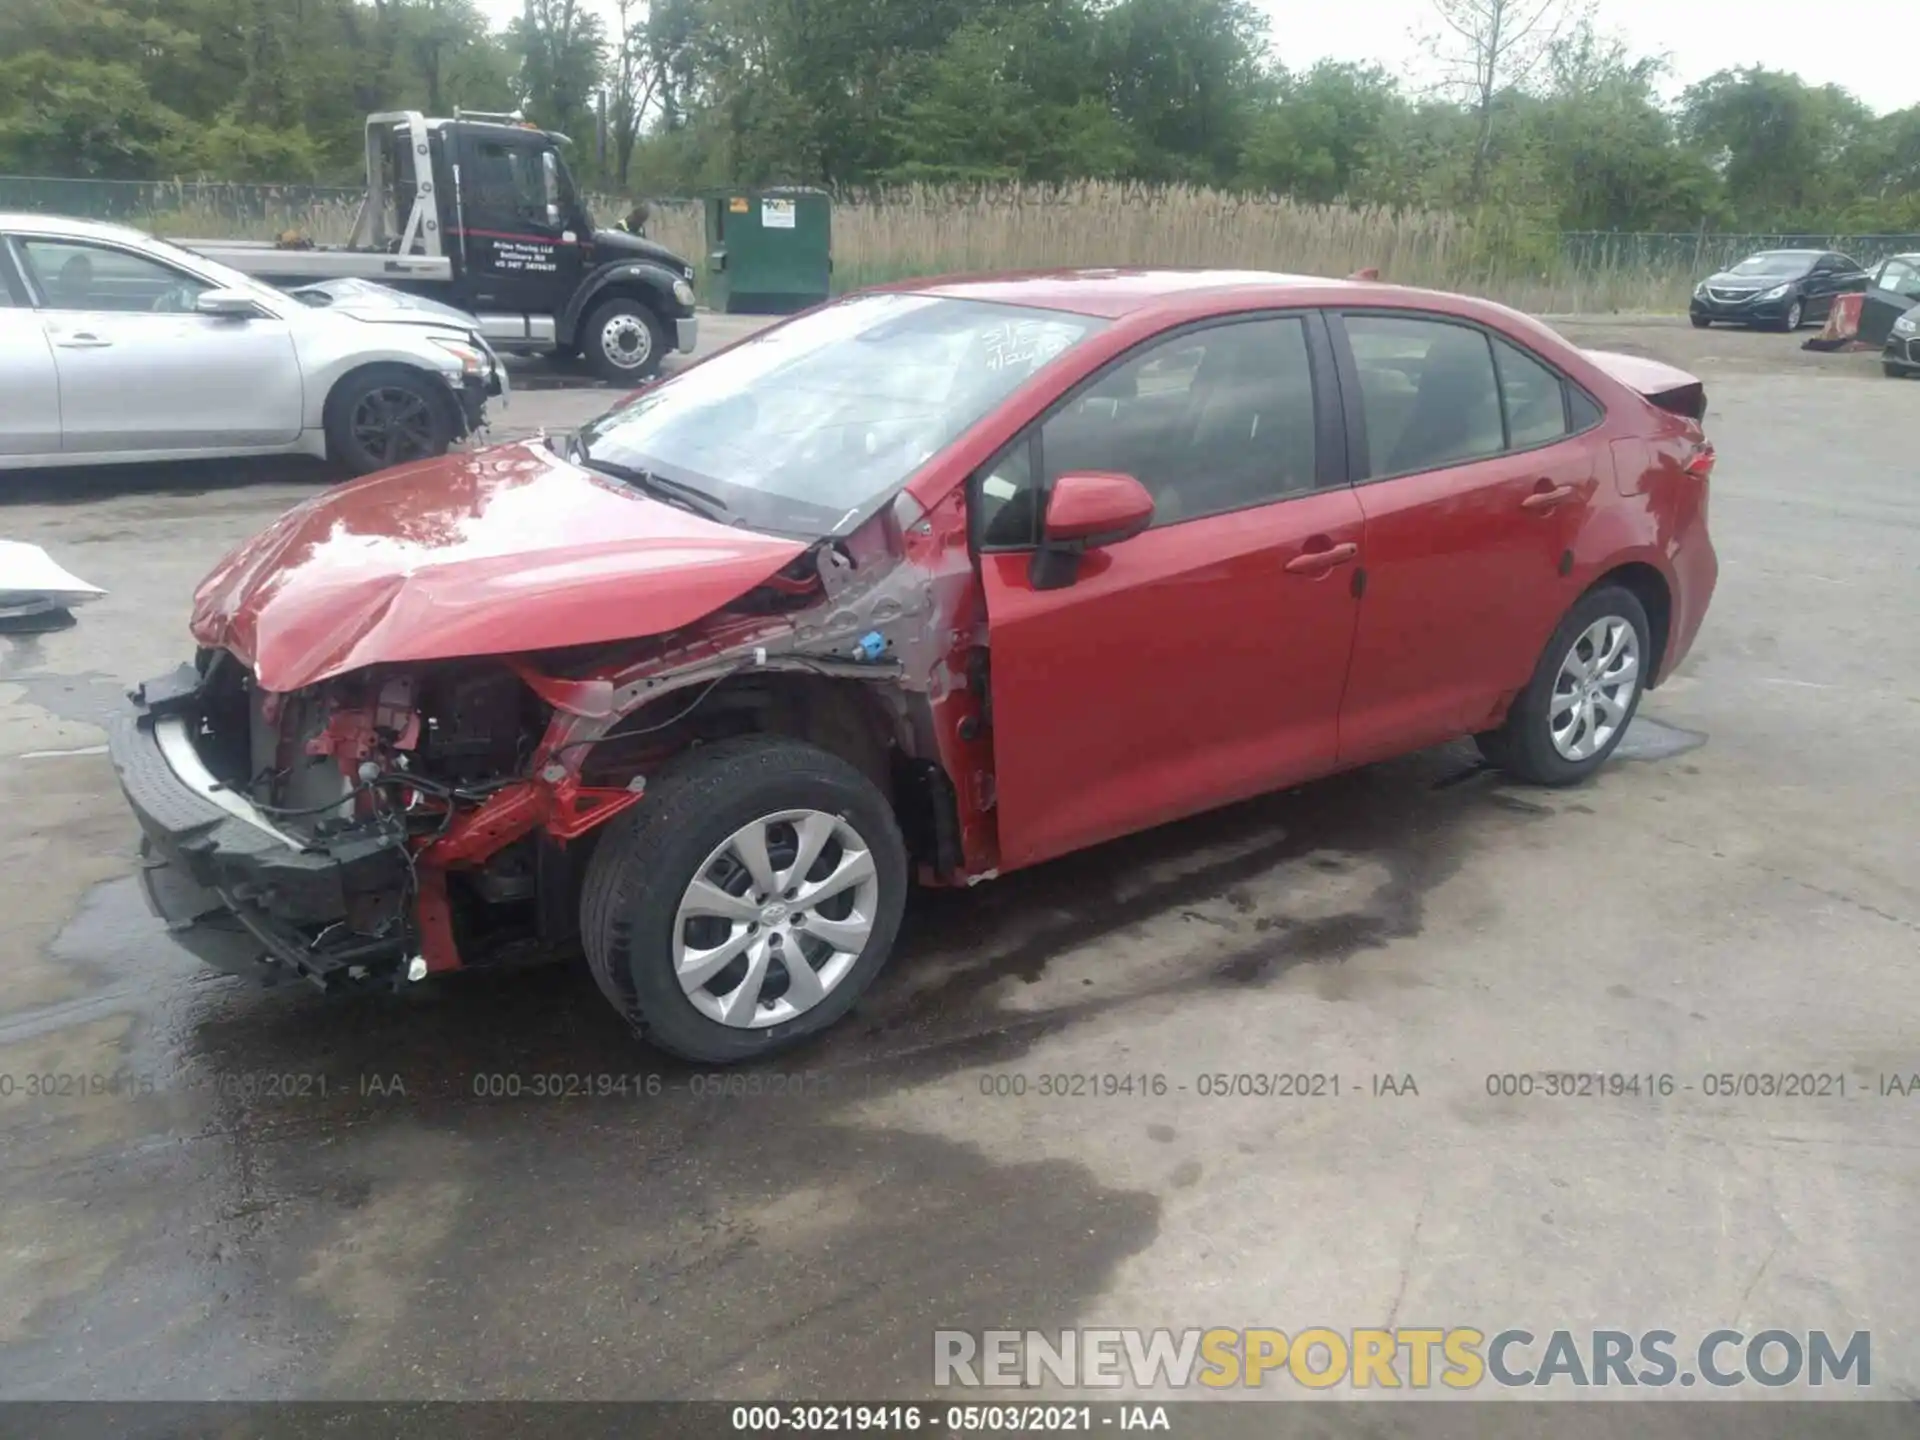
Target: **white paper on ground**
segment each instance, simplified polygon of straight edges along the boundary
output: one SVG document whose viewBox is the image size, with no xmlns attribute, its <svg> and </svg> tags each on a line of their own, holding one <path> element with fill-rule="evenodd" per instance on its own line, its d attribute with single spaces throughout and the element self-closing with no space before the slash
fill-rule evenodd
<svg viewBox="0 0 1920 1440">
<path fill-rule="evenodd" d="M 76 577 L 55 562 L 41 547 L 23 542 L 0 540 L 0 611 L 30 613 L 53 608 L 67 608 L 97 598 L 107 592 Z"/>
</svg>

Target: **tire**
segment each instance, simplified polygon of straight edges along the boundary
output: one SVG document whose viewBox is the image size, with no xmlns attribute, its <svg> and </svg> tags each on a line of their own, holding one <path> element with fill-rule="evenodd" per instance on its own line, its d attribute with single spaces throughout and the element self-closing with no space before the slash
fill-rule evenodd
<svg viewBox="0 0 1920 1440">
<path fill-rule="evenodd" d="M 345 377 L 329 395 L 324 418 L 329 459 L 357 476 L 405 463 L 446 454 L 457 432 L 454 401 L 439 378 L 399 365 L 370 366 Z"/>
<path fill-rule="evenodd" d="M 1893 362 L 1883 362 L 1883 372 L 1890 378 L 1903 378 L 1906 372 L 1903 367 Z"/>
<path fill-rule="evenodd" d="M 1801 300 L 1795 299 L 1791 303 L 1779 326 L 1781 330 L 1790 333 L 1797 331 L 1801 326 L 1804 320 L 1804 306 Z"/>
<path fill-rule="evenodd" d="M 582 942 L 598 987 L 641 1038 L 673 1054 L 700 1063 L 731 1064 L 767 1056 L 799 1044 L 842 1018 L 883 966 L 897 937 L 908 883 L 907 851 L 887 798 L 852 765 L 810 744 L 783 738 L 755 736 L 701 746 L 686 754 L 651 784 L 641 804 L 609 824 L 589 863 L 582 896 Z M 803 812 L 825 838 L 808 873 L 819 886 L 864 844 L 873 877 L 842 888 L 811 909 L 803 898 L 787 909 L 793 886 L 755 910 L 751 874 L 731 845 L 742 832 L 756 832 L 778 880 L 782 864 L 792 866 L 801 832 L 792 812 Z M 677 974 L 680 950 L 731 953 L 707 982 L 683 988 Z M 820 993 L 796 1005 L 796 972 L 787 965 L 797 951 Z M 828 925 L 845 926 L 835 936 L 858 951 L 822 941 Z M 709 905 L 695 901 L 689 888 L 704 879 Z M 730 918 L 707 906 L 722 900 Z M 702 913 L 683 917 L 683 903 Z"/>
<path fill-rule="evenodd" d="M 1699 315 L 1690 315 L 1691 325 L 1697 329 L 1709 329 L 1713 322 L 1710 317 Z"/>
<path fill-rule="evenodd" d="M 1630 725 L 1645 688 L 1652 652 L 1645 608 L 1631 591 L 1616 585 L 1604 585 L 1587 593 L 1571 608 L 1544 649 L 1527 686 L 1513 702 L 1503 728 L 1474 737 L 1487 760 L 1522 782 L 1549 786 L 1567 786 L 1585 781 L 1604 764 Z M 1610 717 L 1601 701 L 1586 708 L 1576 701 L 1566 737 L 1557 743 L 1552 722 L 1566 711 L 1554 705 L 1568 663 L 1591 658 L 1591 646 L 1609 621 L 1630 629 L 1634 672 L 1631 691 L 1622 700 L 1620 683 L 1601 684 L 1594 693 L 1618 705 L 1620 713 Z M 1581 709 L 1587 708 L 1587 731 L 1581 731 Z M 1572 679 L 1577 695 L 1580 680 Z"/>
<path fill-rule="evenodd" d="M 658 317 L 643 302 L 627 297 L 614 297 L 595 308 L 577 337 L 582 351 L 600 378 L 614 384 L 634 384 L 656 375 L 668 349 L 668 336 Z"/>
</svg>

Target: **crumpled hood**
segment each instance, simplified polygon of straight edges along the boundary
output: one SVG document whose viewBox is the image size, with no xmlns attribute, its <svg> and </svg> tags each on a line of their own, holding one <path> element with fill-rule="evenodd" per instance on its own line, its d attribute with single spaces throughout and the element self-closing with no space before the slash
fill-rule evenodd
<svg viewBox="0 0 1920 1440">
<path fill-rule="evenodd" d="M 452 306 L 376 283 L 348 277 L 299 286 L 287 292 L 313 309 L 370 322 L 428 325 L 469 332 L 477 330 L 477 317 Z"/>
<path fill-rule="evenodd" d="M 656 635 L 693 623 L 759 584 L 804 551 L 806 543 L 729 527 L 654 500 L 565 462 L 542 446 L 518 444 L 410 464 L 329 489 L 290 511 L 222 561 L 195 592 L 191 629 L 200 644 L 227 649 L 252 665 L 260 686 L 283 694 L 368 665 L 514 653 Z"/>
</svg>

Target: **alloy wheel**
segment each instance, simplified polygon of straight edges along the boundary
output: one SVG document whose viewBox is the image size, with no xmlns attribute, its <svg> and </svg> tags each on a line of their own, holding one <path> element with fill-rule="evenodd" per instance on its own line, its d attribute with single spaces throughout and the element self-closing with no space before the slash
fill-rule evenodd
<svg viewBox="0 0 1920 1440">
<path fill-rule="evenodd" d="M 879 909 L 879 876 L 869 845 L 843 816 L 802 808 L 777 812 L 744 824 L 707 855 L 683 894 L 673 925 L 673 970 L 684 995 L 706 1018 L 734 1028 L 756 1029 L 792 1021 L 823 1001 L 850 973 L 871 937 Z"/>
<path fill-rule="evenodd" d="M 1638 635 L 1633 625 L 1620 616 L 1603 616 L 1584 629 L 1562 660 L 1548 708 L 1548 723 L 1552 743 L 1558 754 L 1568 761 L 1586 761 L 1609 745 L 1627 719 L 1638 684 L 1640 661 Z"/>
<path fill-rule="evenodd" d="M 426 399 L 408 388 L 382 385 L 365 393 L 355 403 L 349 426 L 354 443 L 368 456 L 389 466 L 434 455 L 434 417 Z"/>
</svg>

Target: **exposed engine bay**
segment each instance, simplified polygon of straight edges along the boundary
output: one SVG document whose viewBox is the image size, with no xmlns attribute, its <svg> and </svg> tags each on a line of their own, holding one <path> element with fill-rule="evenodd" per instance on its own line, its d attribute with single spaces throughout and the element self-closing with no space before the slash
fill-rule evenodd
<svg viewBox="0 0 1920 1440">
<path fill-rule="evenodd" d="M 549 956 L 578 936 L 581 878 L 599 827 L 644 800 L 649 776 L 690 748 L 756 732 L 805 738 L 852 762 L 890 797 L 924 880 L 946 884 L 991 865 L 979 826 L 963 827 L 955 774 L 991 806 L 984 717 L 985 652 L 966 550 L 963 509 L 933 518 L 904 496 L 847 538 L 815 544 L 766 581 L 691 627 L 644 639 L 553 651 L 367 667 L 288 694 L 259 688 L 248 665 L 228 651 L 206 647 L 196 656 L 191 743 L 213 778 L 307 854 L 348 857 L 337 888 L 317 894 L 267 878 L 223 893 L 274 960 L 325 986 L 421 978 L 433 972 Z"/>
</svg>

